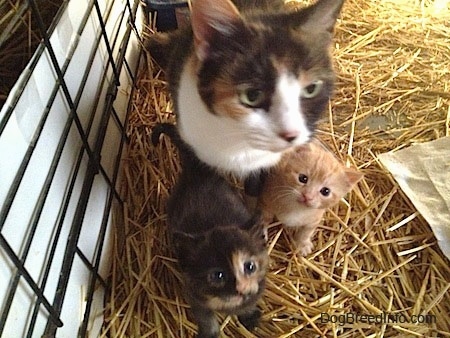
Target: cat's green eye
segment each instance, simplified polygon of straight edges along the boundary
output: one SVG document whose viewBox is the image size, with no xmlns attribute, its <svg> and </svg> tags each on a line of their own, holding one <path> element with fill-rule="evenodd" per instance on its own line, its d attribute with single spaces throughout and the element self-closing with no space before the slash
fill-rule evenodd
<svg viewBox="0 0 450 338">
<path fill-rule="evenodd" d="M 224 271 L 220 270 L 212 270 L 214 271 L 210 271 L 207 276 L 207 282 L 212 286 L 217 287 L 221 287 L 225 285 L 226 281 L 226 274 Z"/>
<path fill-rule="evenodd" d="M 320 192 L 324 197 L 325 195 L 325 197 L 330 195 L 331 191 L 329 188 L 325 187 L 323 187 L 320 191 Z"/>
<path fill-rule="evenodd" d="M 301 92 L 301 96 L 305 98 L 312 98 L 316 97 L 319 94 L 322 89 L 323 85 L 323 81 L 321 80 L 316 80 L 307 86 L 303 88 Z"/>
<path fill-rule="evenodd" d="M 244 269 L 244 273 L 248 275 L 252 274 L 256 271 L 257 267 L 255 263 L 256 262 L 250 261 L 246 262 L 245 262 L 243 267 Z"/>
<path fill-rule="evenodd" d="M 299 178 L 299 182 L 305 184 L 308 182 L 308 177 L 306 175 L 302 174 L 300 174 L 298 180 Z"/>
<path fill-rule="evenodd" d="M 238 89 L 239 100 L 243 105 L 255 108 L 259 107 L 264 101 L 266 97 L 265 98 L 265 93 L 263 90 L 256 88 L 251 87 L 247 85 L 241 85 Z"/>
</svg>

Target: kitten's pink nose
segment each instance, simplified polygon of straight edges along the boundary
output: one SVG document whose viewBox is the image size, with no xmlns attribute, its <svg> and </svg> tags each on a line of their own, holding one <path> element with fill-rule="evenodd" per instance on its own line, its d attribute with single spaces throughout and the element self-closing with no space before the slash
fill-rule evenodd
<svg viewBox="0 0 450 338">
<path fill-rule="evenodd" d="M 306 193 L 301 193 L 301 195 L 299 199 L 300 202 L 302 203 L 306 203 L 310 202 L 313 198 L 313 197 Z"/>
<path fill-rule="evenodd" d="M 296 131 L 290 130 L 292 131 L 284 131 L 279 133 L 278 135 L 283 139 L 290 143 L 291 143 L 298 137 L 299 133 L 300 132 Z"/>
<path fill-rule="evenodd" d="M 308 201 L 312 200 L 313 197 L 310 195 L 306 193 L 303 194 L 305 200 Z"/>
</svg>

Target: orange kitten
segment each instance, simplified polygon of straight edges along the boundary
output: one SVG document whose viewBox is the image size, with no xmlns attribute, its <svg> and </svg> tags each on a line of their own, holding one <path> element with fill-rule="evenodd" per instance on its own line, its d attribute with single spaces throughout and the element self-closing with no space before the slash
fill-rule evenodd
<svg viewBox="0 0 450 338">
<path fill-rule="evenodd" d="M 259 203 L 266 220 L 271 221 L 275 217 L 286 226 L 294 229 L 294 240 L 297 246 L 298 254 L 305 256 L 312 252 L 313 246 L 311 238 L 315 230 L 320 223 L 326 209 L 338 203 L 341 198 L 350 191 L 363 175 L 354 169 L 347 168 L 318 142 L 315 140 L 306 145 L 299 146 L 292 150 L 285 153 L 279 165 L 269 172 Z"/>
</svg>

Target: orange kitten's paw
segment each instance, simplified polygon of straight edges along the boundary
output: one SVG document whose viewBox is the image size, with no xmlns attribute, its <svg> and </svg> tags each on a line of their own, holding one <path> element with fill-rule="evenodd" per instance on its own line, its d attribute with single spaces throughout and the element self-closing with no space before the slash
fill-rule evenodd
<svg viewBox="0 0 450 338">
<path fill-rule="evenodd" d="M 304 257 L 310 254 L 313 250 L 314 245 L 313 244 L 311 241 L 312 240 L 308 240 L 300 243 L 299 243 L 297 251 L 297 255 L 299 256 L 303 256 Z"/>
</svg>

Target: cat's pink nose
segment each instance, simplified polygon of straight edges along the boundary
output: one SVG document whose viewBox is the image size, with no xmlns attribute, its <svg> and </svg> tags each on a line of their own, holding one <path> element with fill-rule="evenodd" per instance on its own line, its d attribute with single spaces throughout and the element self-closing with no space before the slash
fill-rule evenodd
<svg viewBox="0 0 450 338">
<path fill-rule="evenodd" d="M 283 131 L 285 132 L 280 132 L 278 135 L 283 139 L 290 143 L 291 143 L 297 138 L 299 134 L 298 131 Z"/>
</svg>

